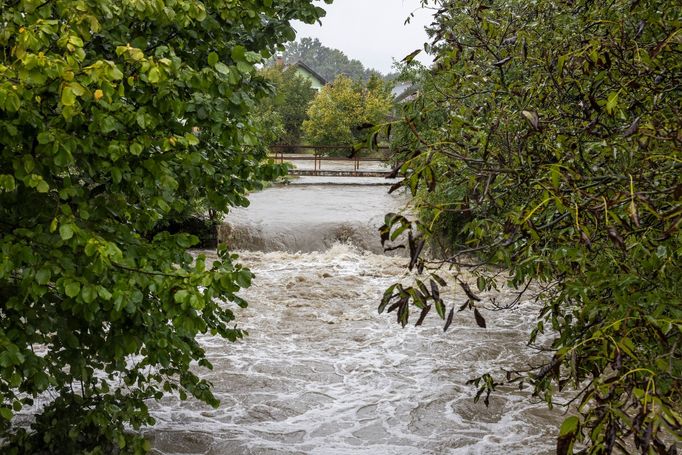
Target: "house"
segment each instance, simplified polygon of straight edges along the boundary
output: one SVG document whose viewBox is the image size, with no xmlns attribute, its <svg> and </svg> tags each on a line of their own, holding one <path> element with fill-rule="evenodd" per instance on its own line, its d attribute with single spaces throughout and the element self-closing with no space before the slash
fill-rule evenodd
<svg viewBox="0 0 682 455">
<path fill-rule="evenodd" d="M 310 82 L 312 88 L 319 91 L 328 83 L 324 78 L 311 68 L 307 65 L 301 61 L 297 61 L 297 62 L 291 65 L 296 68 L 296 74 Z M 284 59 L 278 56 L 276 64 L 279 65 L 284 65 Z"/>
<path fill-rule="evenodd" d="M 294 64 L 297 70 L 297 74 L 304 78 L 309 80 L 313 89 L 319 91 L 328 83 L 325 79 L 312 69 L 304 63 L 299 61 Z"/>
</svg>

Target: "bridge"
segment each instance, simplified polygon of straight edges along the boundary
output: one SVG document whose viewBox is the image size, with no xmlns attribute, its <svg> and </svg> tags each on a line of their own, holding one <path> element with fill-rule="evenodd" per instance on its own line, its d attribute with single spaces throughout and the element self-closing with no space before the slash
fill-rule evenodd
<svg viewBox="0 0 682 455">
<path fill-rule="evenodd" d="M 353 147 L 343 146 L 272 146 L 271 149 L 274 153 L 269 157 L 281 163 L 287 162 L 302 163 L 289 170 L 289 175 L 303 176 L 363 177 L 388 177 L 391 173 L 388 161 L 380 158 L 370 158 L 357 156 L 357 152 Z M 348 151 L 348 156 L 332 157 L 322 155 L 325 150 Z M 285 149 L 289 150 L 306 151 L 313 150 L 314 154 L 284 153 Z M 388 147 L 381 147 L 377 149 L 384 152 Z"/>
</svg>

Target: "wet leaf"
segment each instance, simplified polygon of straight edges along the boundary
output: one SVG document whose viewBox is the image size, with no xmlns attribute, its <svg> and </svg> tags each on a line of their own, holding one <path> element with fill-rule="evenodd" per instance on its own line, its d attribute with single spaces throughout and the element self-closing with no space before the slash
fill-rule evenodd
<svg viewBox="0 0 682 455">
<path fill-rule="evenodd" d="M 438 299 L 435 303 L 435 307 L 439 317 L 442 319 L 446 318 L 445 317 L 445 305 L 443 301 Z"/>
<path fill-rule="evenodd" d="M 508 56 L 508 57 L 502 59 L 492 64 L 495 66 L 500 67 L 512 60 L 512 56 Z"/>
<path fill-rule="evenodd" d="M 418 320 L 415 325 L 416 326 L 421 326 L 426 317 L 430 311 L 432 307 L 431 305 L 428 305 L 422 309 L 420 316 Z"/>
<path fill-rule="evenodd" d="M 539 130 L 540 128 L 540 122 L 538 113 L 534 111 L 529 111 L 523 110 L 522 114 L 527 120 L 530 124 L 535 130 Z"/>
<path fill-rule="evenodd" d="M 628 137 L 634 134 L 638 131 L 639 127 L 640 119 L 642 117 L 637 117 L 628 128 L 624 131 L 623 136 L 624 137 Z"/>
<path fill-rule="evenodd" d="M 431 279 L 430 282 L 431 294 L 434 300 L 439 300 L 440 298 L 440 291 L 436 282 L 434 279 Z"/>
<path fill-rule="evenodd" d="M 451 324 L 453 320 L 454 316 L 454 306 L 450 311 L 447 318 L 444 328 L 444 332 L 447 331 Z"/>
<path fill-rule="evenodd" d="M 465 282 L 460 280 L 459 282 L 460 286 L 464 291 L 468 298 L 474 301 L 481 301 L 481 298 L 474 294 L 469 285 Z"/>
<path fill-rule="evenodd" d="M 575 439 L 579 429 L 580 421 L 577 416 L 570 416 L 564 420 L 560 428 L 560 434 L 557 443 L 557 455 L 567 455 L 571 453 Z"/>
<path fill-rule="evenodd" d="M 431 278 L 435 281 L 442 287 L 448 286 L 445 280 L 441 277 L 435 273 L 431 275 Z"/>
<path fill-rule="evenodd" d="M 623 239 L 617 231 L 614 226 L 609 226 L 607 229 L 608 235 L 611 240 L 623 250 L 627 249 L 626 248 L 625 243 Z"/>
<path fill-rule="evenodd" d="M 405 56 L 401 61 L 405 63 L 409 63 L 415 59 L 415 57 L 419 55 L 422 51 L 422 49 L 418 49 Z"/>
<path fill-rule="evenodd" d="M 486 322 L 485 320 L 478 310 L 479 309 L 474 309 L 474 314 L 477 325 L 482 328 L 486 328 Z"/>
</svg>

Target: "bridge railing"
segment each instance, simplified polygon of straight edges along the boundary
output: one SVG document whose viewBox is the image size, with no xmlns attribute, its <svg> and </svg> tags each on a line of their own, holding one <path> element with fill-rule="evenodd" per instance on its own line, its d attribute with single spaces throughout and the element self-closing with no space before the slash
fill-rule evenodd
<svg viewBox="0 0 682 455">
<path fill-rule="evenodd" d="M 388 161 L 382 158 L 362 157 L 358 156 L 357 151 L 353 146 L 333 146 L 335 145 L 319 146 L 287 145 L 275 145 L 270 147 L 271 151 L 271 157 L 282 164 L 285 161 L 313 161 L 313 172 L 322 171 L 322 161 L 337 162 L 346 162 L 353 163 L 353 172 L 359 172 L 361 163 L 388 163 Z M 349 156 L 327 156 L 322 153 L 328 150 L 335 150 L 333 151 L 346 150 L 349 152 Z M 312 149 L 315 152 L 311 155 L 297 155 L 283 152 L 286 151 L 297 150 L 301 152 L 308 152 Z M 379 147 L 373 150 L 384 151 L 389 150 L 389 147 Z"/>
</svg>

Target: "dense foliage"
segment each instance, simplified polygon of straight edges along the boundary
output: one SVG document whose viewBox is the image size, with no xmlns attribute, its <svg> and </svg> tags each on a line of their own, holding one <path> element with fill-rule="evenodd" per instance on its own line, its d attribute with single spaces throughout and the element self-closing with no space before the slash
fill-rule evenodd
<svg viewBox="0 0 682 455">
<path fill-rule="evenodd" d="M 296 66 L 275 65 L 261 70 L 260 72 L 273 86 L 273 96 L 261 103 L 256 113 L 257 118 L 261 120 L 274 134 L 270 142 L 282 145 L 297 145 L 302 143 L 302 124 L 307 118 L 307 110 L 317 91 L 312 88 L 309 80 L 299 75 Z"/>
<path fill-rule="evenodd" d="M 543 305 L 529 342 L 546 354 L 546 362 L 500 377 L 490 373 L 474 381 L 484 398 L 500 384 L 518 382 L 532 385 L 534 393 L 550 405 L 564 404 L 569 414 L 559 430 L 557 452 L 565 454 L 582 445 L 588 453 L 634 452 L 673 453 L 682 436 L 682 234 L 679 227 L 682 220 L 682 5 L 665 0 L 563 1 L 488 0 L 460 1 L 423 1 L 437 10 L 430 48 L 438 58 L 432 71 L 419 72 L 420 96 L 404 106 L 404 120 L 394 130 L 404 185 L 415 195 L 422 218 L 414 224 L 395 214 L 388 217 L 382 234 L 386 241 L 408 230 L 413 267 L 424 272 L 440 263 L 419 257 L 427 239 L 449 238 L 441 250 L 451 273 L 459 277 L 464 304 L 459 310 L 473 310 L 476 323 L 485 327 L 484 308 L 505 309 L 535 295 Z M 400 322 L 407 324 L 411 309 L 421 311 L 420 323 L 433 307 L 449 326 L 457 309 L 447 310 L 438 288 L 445 283 L 437 275 L 410 288 L 395 285 L 388 290 L 379 310 L 396 311 Z M 508 284 L 526 293 L 511 302 L 484 302 L 477 293 L 497 286 L 500 265 L 509 272 Z M 476 285 L 465 282 L 465 269 L 479 276 Z"/>
<path fill-rule="evenodd" d="M 270 94 L 266 83 L 255 76 L 255 64 L 271 57 L 283 42 L 295 38 L 290 20 L 316 21 L 324 12 L 309 0 L 267 1 L 251 0 L 0 0 L 0 435 L 3 453 L 86 453 L 143 452 L 147 447 L 140 437 L 123 430 L 153 424 L 146 402 L 172 392 L 217 406 L 209 384 L 192 373 L 196 366 L 211 367 L 195 337 L 200 333 L 214 333 L 234 341 L 244 333 L 234 326 L 230 304 L 245 305 L 234 293 L 249 284 L 252 276 L 224 248 L 210 270 L 203 256 L 194 258 L 185 251 L 198 240 L 189 234 L 156 233 L 158 226 L 200 199 L 218 213 L 225 213 L 230 205 L 246 205 L 245 192 L 282 173 L 281 168 L 263 162 L 265 155 L 249 113 L 260 99 Z M 40 396 L 32 430 L 13 426 L 12 416 Z"/>
<path fill-rule="evenodd" d="M 336 78 L 333 83 L 326 86 L 317 94 L 307 111 L 308 119 L 303 122 L 303 129 L 305 141 L 312 145 L 329 145 L 352 146 L 357 143 L 366 141 L 369 135 L 370 128 L 379 124 L 385 124 L 392 107 L 391 95 L 386 84 L 377 77 L 372 77 L 366 85 L 352 80 L 346 76 L 342 75 Z"/>
<path fill-rule="evenodd" d="M 338 75 L 345 75 L 355 81 L 368 82 L 372 76 L 380 75 L 377 71 L 365 68 L 359 60 L 349 58 L 343 51 L 325 46 L 316 38 L 303 38 L 299 41 L 293 42 L 287 45 L 283 56 L 287 64 L 292 64 L 300 61 L 312 68 L 328 81 L 333 81 Z"/>
</svg>

